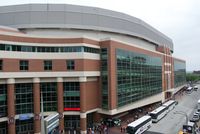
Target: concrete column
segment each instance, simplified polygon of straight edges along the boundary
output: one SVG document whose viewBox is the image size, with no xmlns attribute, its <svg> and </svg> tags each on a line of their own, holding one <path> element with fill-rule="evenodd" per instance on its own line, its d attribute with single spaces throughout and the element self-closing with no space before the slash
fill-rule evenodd
<svg viewBox="0 0 200 134">
<path fill-rule="evenodd" d="M 81 77 L 79 78 L 80 84 L 80 111 L 84 113 L 84 111 L 85 113 L 87 108 L 86 107 L 87 104 L 86 103 L 86 79 L 87 81 L 86 77 Z"/>
<path fill-rule="evenodd" d="M 86 113 L 81 113 L 80 116 L 80 126 L 81 132 L 80 130 L 81 134 L 87 134 L 87 120 Z"/>
<path fill-rule="evenodd" d="M 63 78 L 57 78 L 57 104 L 58 108 L 56 109 L 58 109 L 59 117 L 59 131 L 64 134 L 64 117 L 63 113 L 64 109 L 63 94 L 64 93 L 63 90 Z"/>
<path fill-rule="evenodd" d="M 40 112 L 40 79 L 38 78 L 33 78 L 33 91 L 34 107 L 34 133 L 36 134 L 40 134 L 41 132 L 41 127 Z"/>
<path fill-rule="evenodd" d="M 8 106 L 7 110 L 9 111 L 7 111 L 8 115 L 8 134 L 14 134 L 16 133 L 15 124 L 15 79 L 11 79 L 13 78 L 7 80 L 7 108 Z"/>
</svg>

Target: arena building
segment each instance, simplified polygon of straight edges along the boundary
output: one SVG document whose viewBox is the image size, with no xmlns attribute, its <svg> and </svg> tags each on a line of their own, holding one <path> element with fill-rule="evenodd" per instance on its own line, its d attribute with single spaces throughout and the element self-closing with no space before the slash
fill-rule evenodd
<svg viewBox="0 0 200 134">
<path fill-rule="evenodd" d="M 41 133 L 41 110 L 45 116 L 59 112 L 59 127 L 60 133 L 72 128 L 76 129 L 85 134 L 89 125 L 95 122 L 99 122 L 103 117 L 112 117 L 134 109 L 158 102 L 163 102 L 173 97 L 174 94 L 183 87 L 186 81 L 185 75 L 186 71 L 185 61 L 172 57 L 173 49 L 173 44 L 172 40 L 140 19 L 122 13 L 98 8 L 81 6 L 58 4 L 26 4 L 22 5 L 4 6 L 0 7 L 0 108 L 0 133 L 6 134 Z"/>
</svg>

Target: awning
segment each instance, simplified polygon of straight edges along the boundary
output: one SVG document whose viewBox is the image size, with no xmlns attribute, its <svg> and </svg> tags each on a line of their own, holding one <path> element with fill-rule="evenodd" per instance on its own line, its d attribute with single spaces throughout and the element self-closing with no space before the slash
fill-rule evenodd
<svg viewBox="0 0 200 134">
<path fill-rule="evenodd" d="M 172 92 L 170 93 L 174 94 L 180 90 L 187 85 L 183 85 L 176 88 L 173 88 L 169 89 L 166 91 L 164 92 Z"/>
</svg>

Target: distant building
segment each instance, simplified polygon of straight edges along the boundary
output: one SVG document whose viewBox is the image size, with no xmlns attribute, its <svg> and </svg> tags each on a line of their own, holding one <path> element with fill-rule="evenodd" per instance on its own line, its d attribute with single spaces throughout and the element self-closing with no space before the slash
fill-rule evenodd
<svg viewBox="0 0 200 134">
<path fill-rule="evenodd" d="M 66 131 L 70 129 L 76 129 L 85 134 L 86 130 L 93 122 L 98 121 L 105 116 L 112 117 L 118 114 L 140 107 L 157 102 L 164 101 L 170 98 L 179 90 L 183 87 L 186 81 L 185 76 L 185 61 L 172 57 L 173 49 L 173 44 L 172 40 L 140 19 L 121 13 L 98 8 L 58 4 L 26 4 L 24 5 L 4 6 L 0 8 L 0 93 L 0 133 L 6 134 L 25 133 L 30 132 L 37 133 L 41 133 L 41 128 L 40 117 L 41 113 L 40 94 L 43 96 L 44 114 L 46 116 L 56 112 L 60 113 L 59 126 L 60 131 Z"/>
<path fill-rule="evenodd" d="M 200 73 L 199 69 L 198 71 L 193 71 L 193 74 L 200 74 Z"/>
</svg>

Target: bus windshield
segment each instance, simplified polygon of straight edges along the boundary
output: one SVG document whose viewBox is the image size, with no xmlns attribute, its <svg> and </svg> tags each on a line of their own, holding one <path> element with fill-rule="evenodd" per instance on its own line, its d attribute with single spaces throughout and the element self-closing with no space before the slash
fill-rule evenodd
<svg viewBox="0 0 200 134">
<path fill-rule="evenodd" d="M 150 113 L 149 115 L 153 118 L 151 119 L 157 119 L 157 115 L 155 114 Z"/>
<path fill-rule="evenodd" d="M 135 128 L 130 126 L 126 126 L 128 127 L 126 129 L 127 133 L 134 134 L 135 132 Z"/>
</svg>

